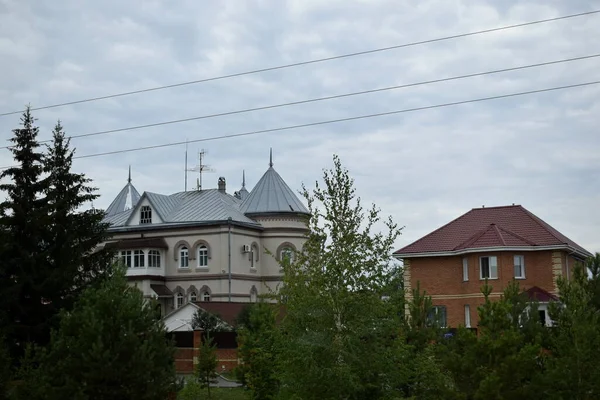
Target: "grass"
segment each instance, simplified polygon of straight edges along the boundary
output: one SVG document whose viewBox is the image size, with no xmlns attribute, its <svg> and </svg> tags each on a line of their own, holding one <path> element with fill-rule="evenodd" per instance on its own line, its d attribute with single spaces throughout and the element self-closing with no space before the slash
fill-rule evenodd
<svg viewBox="0 0 600 400">
<path fill-rule="evenodd" d="M 211 398 L 217 400 L 250 400 L 250 395 L 248 391 L 241 388 L 211 388 Z"/>
</svg>

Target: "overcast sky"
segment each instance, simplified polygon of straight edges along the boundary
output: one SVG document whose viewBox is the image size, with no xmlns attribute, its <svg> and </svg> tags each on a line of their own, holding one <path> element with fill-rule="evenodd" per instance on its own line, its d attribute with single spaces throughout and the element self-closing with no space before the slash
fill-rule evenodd
<svg viewBox="0 0 600 400">
<path fill-rule="evenodd" d="M 36 107 L 263 68 L 600 9 L 600 0 L 483 1 L 315 0 L 209 2 L 194 0 L 98 1 L 64 0 L 48 2 L 0 0 L 0 114 L 21 109 L 28 103 Z M 475 207 L 520 204 L 590 251 L 600 251 L 600 85 L 532 95 L 189 145 L 189 166 L 193 167 L 198 149 L 207 149 L 206 161 L 215 171 L 204 175 L 205 187 L 216 187 L 218 176 L 225 176 L 229 193 L 240 188 L 243 168 L 250 190 L 268 167 L 269 147 L 273 148 L 275 168 L 294 190 L 299 190 L 303 181 L 311 188 L 337 153 L 355 178 L 358 195 L 367 203 L 374 203 L 406 228 L 396 246 L 404 246 Z M 588 16 L 234 78 L 34 112 L 41 129 L 40 140 L 49 139 L 53 124 L 60 118 L 68 134 L 80 134 L 442 78 L 600 53 L 600 13 Z M 295 106 L 72 140 L 81 155 L 377 113 L 600 80 L 600 57 L 586 60 Z M 102 196 L 95 206 L 106 208 L 126 182 L 129 164 L 137 190 L 170 194 L 184 189 L 184 146 L 179 146 L 77 160 L 74 168 L 93 179 Z M 7 140 L 19 122 L 19 115 L 0 116 L 0 137 Z M 0 149 L 1 167 L 13 163 L 9 151 Z M 190 173 L 188 188 L 194 186 L 196 174 Z"/>
</svg>

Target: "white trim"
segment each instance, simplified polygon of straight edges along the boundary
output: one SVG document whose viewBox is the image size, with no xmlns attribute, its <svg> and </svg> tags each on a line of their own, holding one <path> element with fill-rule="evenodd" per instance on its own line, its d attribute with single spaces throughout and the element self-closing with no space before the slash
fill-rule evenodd
<svg viewBox="0 0 600 400">
<path fill-rule="evenodd" d="M 519 254 L 515 254 L 514 256 L 513 254 L 513 274 L 515 279 L 518 280 L 522 280 L 526 279 L 525 259 L 524 255 Z M 518 257 L 521 259 L 521 274 L 520 276 L 516 276 L 514 272 L 515 264 L 515 258 Z"/>
<path fill-rule="evenodd" d="M 569 245 L 552 245 L 548 246 L 508 246 L 473 248 L 464 249 L 452 251 L 433 252 L 415 253 L 393 254 L 393 257 L 397 259 L 427 257 L 435 257 L 450 256 L 468 254 L 486 252 L 513 251 L 517 252 L 532 251 L 557 250 L 570 250 L 575 254 L 580 255 L 585 258 L 589 257 L 589 255 Z"/>
<path fill-rule="evenodd" d="M 467 328 L 471 328 L 471 319 L 470 310 L 470 306 L 469 304 L 465 304 L 464 306 L 465 320 L 465 327 Z"/>
</svg>

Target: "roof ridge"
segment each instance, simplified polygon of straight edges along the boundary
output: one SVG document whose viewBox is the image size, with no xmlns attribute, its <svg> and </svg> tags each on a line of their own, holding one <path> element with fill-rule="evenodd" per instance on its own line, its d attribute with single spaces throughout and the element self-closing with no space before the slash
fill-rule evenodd
<svg viewBox="0 0 600 400">
<path fill-rule="evenodd" d="M 428 234 L 405 246 L 400 249 L 395 251 L 394 253 L 401 253 L 402 250 L 410 246 L 412 246 L 422 241 L 455 222 L 465 217 L 475 209 L 473 209 L 457 217 L 449 222 L 438 228 Z"/>
<path fill-rule="evenodd" d="M 563 239 L 559 238 L 554 232 L 551 231 L 555 229 L 549 229 L 547 228 L 552 227 L 547 223 L 523 207 L 520 208 L 536 223 L 545 230 L 552 236 L 561 243 L 565 244 L 569 244 L 568 241 L 564 243 Z M 569 239 L 567 237 L 561 234 L 565 239 Z"/>
<path fill-rule="evenodd" d="M 499 238 L 503 246 L 506 246 L 506 243 L 502 234 L 498 226 L 494 223 L 490 224 L 493 226 L 494 230 Z"/>
<path fill-rule="evenodd" d="M 523 237 L 524 236 L 519 235 L 508 229 L 501 226 L 500 226 L 497 228 L 521 240 L 533 246 L 537 246 L 538 244 L 535 243 L 530 240 Z"/>
<path fill-rule="evenodd" d="M 523 207 L 520 205 L 513 204 L 511 205 L 494 206 L 486 207 L 486 206 L 475 208 L 470 209 L 473 210 L 483 210 L 492 209 L 505 208 L 509 208 L 516 207 L 514 208 Z"/>
<path fill-rule="evenodd" d="M 494 223 L 489 225 L 483 229 L 477 232 L 461 243 L 452 250 L 456 250 L 461 248 L 465 248 L 470 245 L 474 243 L 484 235 L 491 229 L 493 229 L 493 228 Z"/>
</svg>

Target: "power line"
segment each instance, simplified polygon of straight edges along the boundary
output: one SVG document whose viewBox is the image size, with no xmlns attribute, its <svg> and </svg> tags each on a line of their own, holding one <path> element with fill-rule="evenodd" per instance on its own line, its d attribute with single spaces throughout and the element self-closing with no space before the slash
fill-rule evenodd
<svg viewBox="0 0 600 400">
<path fill-rule="evenodd" d="M 380 92 L 436 83 L 494 74 L 525 69 L 593 58 L 600 57 L 600 53 L 596 54 L 566 59 L 556 60 L 539 63 L 501 69 L 456 76 L 386 87 L 367 90 L 323 97 L 258 107 L 205 115 L 187 118 L 121 128 L 74 135 L 69 136 L 69 138 L 82 138 L 147 128 L 205 119 L 277 108 L 335 99 Z M 51 140 L 38 141 L 40 144 L 52 142 Z M 7 149 L 13 146 L 2 146 L 0 149 Z"/>
<path fill-rule="evenodd" d="M 132 91 L 66 102 L 49 105 L 33 108 L 30 110 L 38 110 L 54 108 L 114 98 L 160 90 L 213 81 L 277 70 L 323 62 L 386 51 L 443 41 L 483 34 L 510 29 L 561 20 L 600 13 L 600 10 L 586 12 L 580 13 L 540 20 L 477 31 L 408 43 L 363 51 L 293 63 L 225 75 L 161 86 Z M 0 117 L 21 113 L 23 110 L 0 113 Z"/>
<path fill-rule="evenodd" d="M 487 97 L 433 105 L 372 114 L 309 123 L 247 132 L 223 135 L 193 140 L 189 140 L 177 142 L 112 151 L 100 153 L 96 153 L 80 156 L 73 157 L 73 159 L 80 159 L 104 156 L 139 151 L 161 148 L 171 147 L 185 144 L 219 140 L 260 134 L 323 125 L 365 119 L 385 116 L 433 109 L 486 101 L 553 91 L 600 84 L 600 80 L 583 83 L 541 89 Z M 11 168 L 16 166 L 10 166 L 0 167 L 0 170 Z"/>
</svg>

